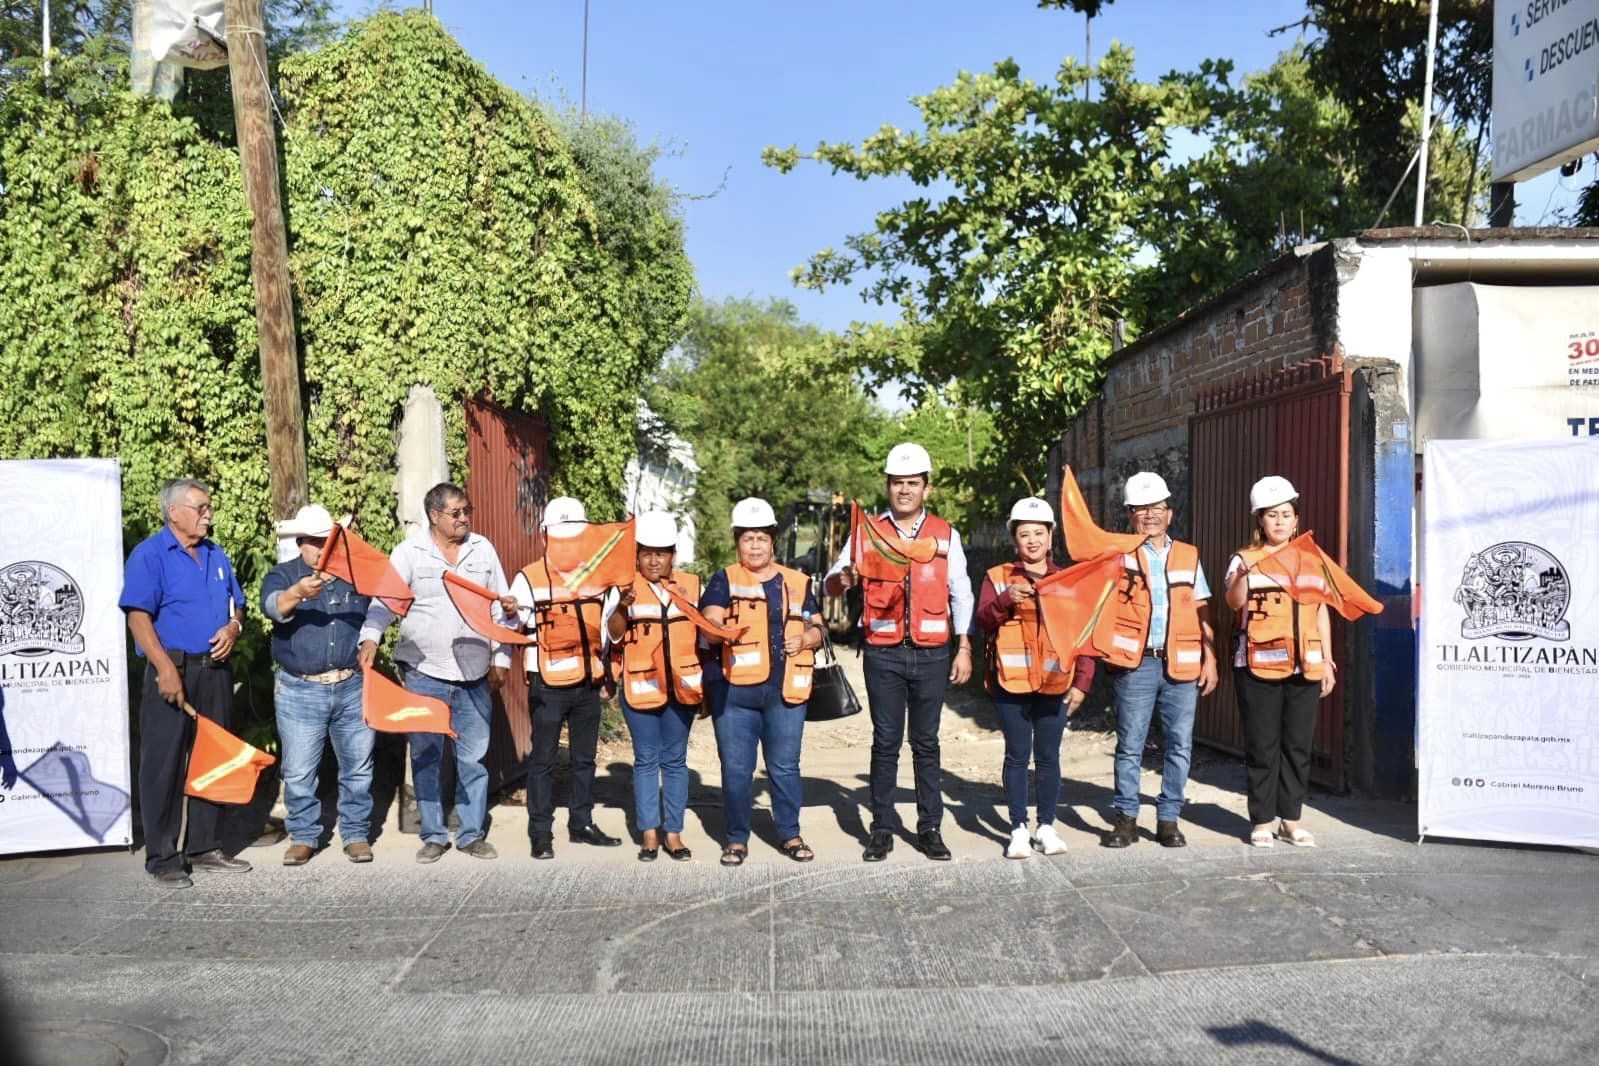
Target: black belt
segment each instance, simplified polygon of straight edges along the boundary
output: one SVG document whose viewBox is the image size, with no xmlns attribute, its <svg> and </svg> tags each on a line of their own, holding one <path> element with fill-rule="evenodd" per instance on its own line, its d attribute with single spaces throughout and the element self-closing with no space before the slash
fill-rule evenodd
<svg viewBox="0 0 1599 1066">
<path fill-rule="evenodd" d="M 229 660 L 218 660 L 213 658 L 210 653 L 189 653 L 181 651 L 169 651 L 168 655 L 175 666 L 182 667 L 192 662 L 203 668 L 227 668 L 230 664 Z"/>
<path fill-rule="evenodd" d="M 1167 656 L 1166 648 L 1152 648 L 1146 647 L 1144 653 L 1144 657 L 1164 660 Z"/>
</svg>

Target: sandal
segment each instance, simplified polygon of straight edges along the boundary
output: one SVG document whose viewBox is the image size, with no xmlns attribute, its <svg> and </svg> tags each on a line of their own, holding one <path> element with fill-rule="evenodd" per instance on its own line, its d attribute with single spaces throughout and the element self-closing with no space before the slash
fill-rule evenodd
<svg viewBox="0 0 1599 1066">
<path fill-rule="evenodd" d="M 801 837 L 795 839 L 781 846 L 781 851 L 793 861 L 802 863 L 812 861 L 815 857 L 814 853 Z"/>
<path fill-rule="evenodd" d="M 1310 832 L 1301 827 L 1297 827 L 1290 831 L 1285 825 L 1279 824 L 1276 834 L 1276 838 L 1297 847 L 1316 847 L 1316 841 Z"/>
<path fill-rule="evenodd" d="M 729 844 L 724 847 L 721 855 L 720 864 L 727 867 L 736 867 L 742 865 L 747 857 L 748 851 L 746 846 L 739 844 Z"/>
<path fill-rule="evenodd" d="M 1274 845 L 1273 831 L 1269 828 L 1254 828 L 1248 838 L 1248 845 L 1255 847 L 1268 848 Z"/>
</svg>

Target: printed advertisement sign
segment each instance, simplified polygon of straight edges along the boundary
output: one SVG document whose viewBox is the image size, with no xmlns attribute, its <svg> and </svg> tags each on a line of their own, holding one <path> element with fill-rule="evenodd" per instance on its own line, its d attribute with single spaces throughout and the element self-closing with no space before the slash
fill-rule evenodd
<svg viewBox="0 0 1599 1066">
<path fill-rule="evenodd" d="M 1599 0 L 1496 0 L 1494 7 L 1494 49 L 1492 93 L 1492 181 L 1523 181 L 1599 147 Z"/>
<path fill-rule="evenodd" d="M 1581 438 L 1562 441 L 1432 441 L 1426 450 L 1423 482 L 1422 593 L 1417 721 L 1418 825 L 1421 835 L 1599 847 L 1599 536 L 1599 439 Z"/>
<path fill-rule="evenodd" d="M 116 460 L 0 461 L 0 499 L 6 500 L 6 518 L 0 525 L 0 854 L 129 844 L 131 837 L 129 734 L 125 625 L 117 603 L 122 581 L 120 476 Z"/>
</svg>

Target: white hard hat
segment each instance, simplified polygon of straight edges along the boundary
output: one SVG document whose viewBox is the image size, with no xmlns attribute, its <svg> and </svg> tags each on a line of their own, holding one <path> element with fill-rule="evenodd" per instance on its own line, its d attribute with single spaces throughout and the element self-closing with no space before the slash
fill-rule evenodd
<svg viewBox="0 0 1599 1066">
<path fill-rule="evenodd" d="M 1266 509 L 1291 501 L 1297 500 L 1299 494 L 1292 484 L 1286 478 L 1271 474 L 1255 482 L 1250 491 L 1250 507 L 1252 512 Z"/>
<path fill-rule="evenodd" d="M 542 528 L 547 529 L 558 524 L 579 523 L 587 523 L 586 512 L 583 504 L 575 498 L 562 496 L 554 499 L 546 503 L 541 523 Z"/>
<path fill-rule="evenodd" d="M 677 540 L 677 525 L 671 514 L 663 511 L 648 511 L 637 516 L 635 526 L 636 543 L 640 547 L 670 549 L 675 548 Z"/>
<path fill-rule="evenodd" d="M 777 521 L 774 511 L 768 502 L 758 497 L 748 497 L 737 502 L 732 509 L 731 524 L 734 529 L 761 529 L 777 526 Z"/>
<path fill-rule="evenodd" d="M 276 536 L 281 539 L 303 537 L 324 537 L 330 534 L 335 523 L 327 510 L 320 505 L 310 504 L 300 508 L 292 519 L 282 520 L 275 523 Z"/>
<path fill-rule="evenodd" d="M 1124 506 L 1131 507 L 1149 505 L 1158 503 L 1170 498 L 1171 493 L 1164 479 L 1156 473 L 1141 470 L 1128 479 L 1124 491 Z"/>
<path fill-rule="evenodd" d="M 930 457 L 926 449 L 916 443 L 906 442 L 893 446 L 885 462 L 884 473 L 889 476 L 912 476 L 925 474 L 930 476 L 932 465 Z"/>
<path fill-rule="evenodd" d="M 1039 497 L 1029 496 L 1018 500 L 1010 511 L 1009 523 L 1033 522 L 1054 526 L 1054 514 L 1049 504 Z"/>
</svg>

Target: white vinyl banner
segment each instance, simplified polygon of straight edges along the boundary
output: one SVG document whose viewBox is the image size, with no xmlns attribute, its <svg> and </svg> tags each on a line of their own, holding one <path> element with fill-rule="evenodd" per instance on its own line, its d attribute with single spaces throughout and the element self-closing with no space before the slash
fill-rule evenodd
<svg viewBox="0 0 1599 1066">
<path fill-rule="evenodd" d="M 1417 719 L 1418 825 L 1421 835 L 1599 847 L 1599 496 L 1599 438 L 1559 440 L 1432 440 L 1426 448 L 1423 484 L 1421 615 Z"/>
<path fill-rule="evenodd" d="M 125 625 L 119 606 L 123 563 L 119 465 L 115 460 L 0 460 L 0 498 L 6 510 L 0 525 L 0 854 L 129 844 L 131 839 L 129 730 Z"/>
</svg>

